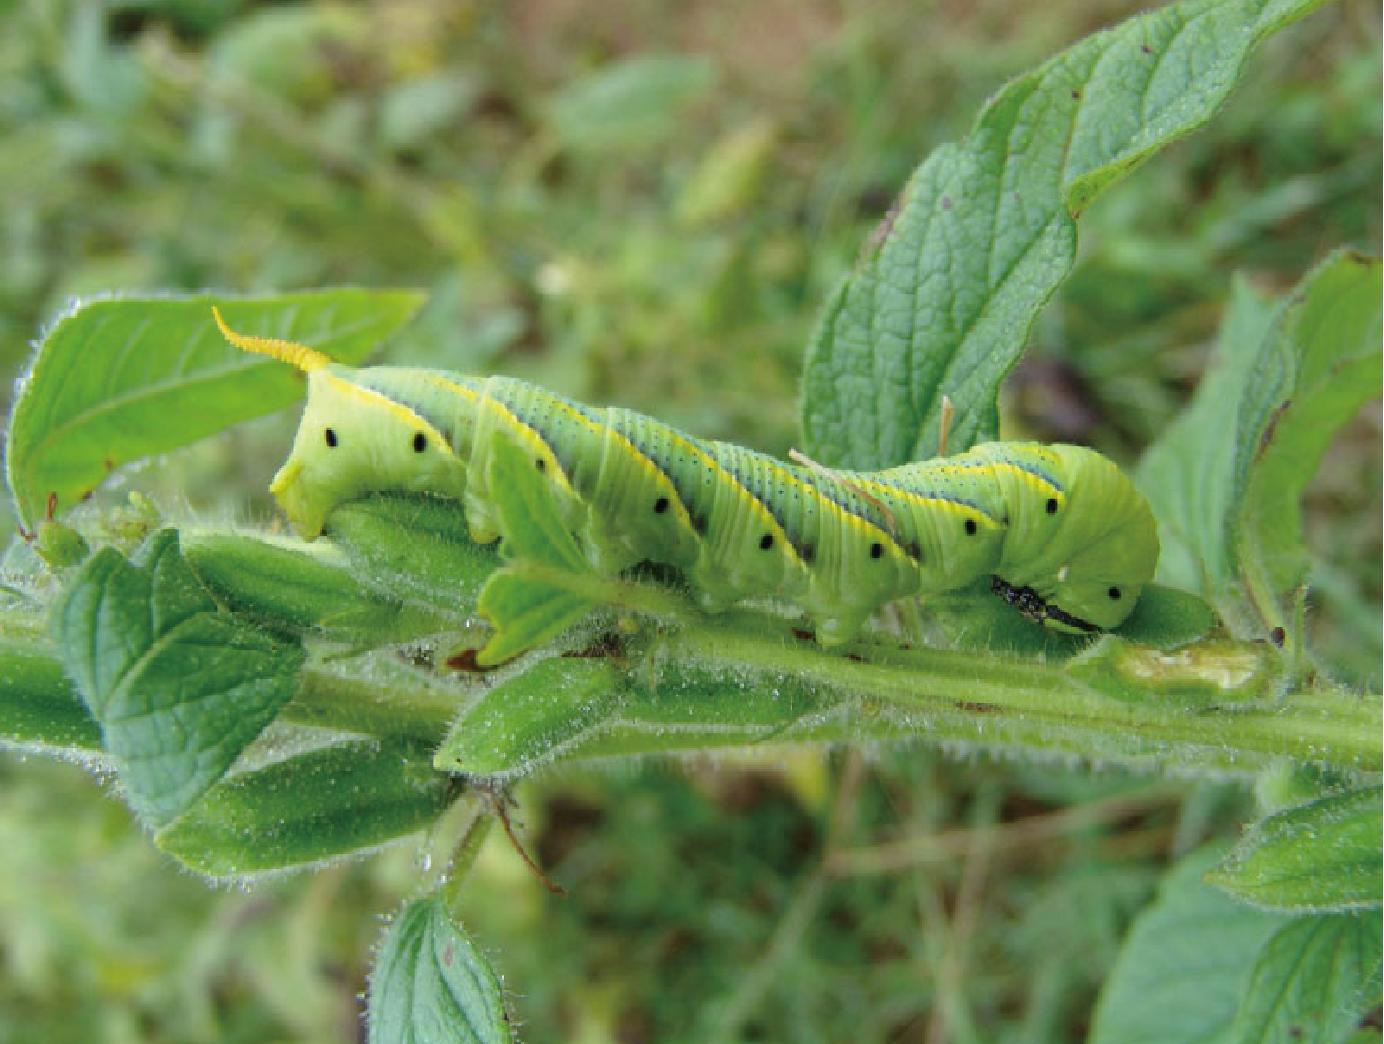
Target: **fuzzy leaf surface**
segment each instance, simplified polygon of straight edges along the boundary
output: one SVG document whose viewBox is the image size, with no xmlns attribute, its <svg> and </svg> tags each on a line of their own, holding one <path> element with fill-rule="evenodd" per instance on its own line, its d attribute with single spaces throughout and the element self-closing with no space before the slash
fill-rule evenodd
<svg viewBox="0 0 1384 1044">
<path fill-rule="evenodd" d="M 1292 912 L 1379 909 L 1384 880 L 1381 875 L 1382 850 L 1381 788 L 1373 787 L 1328 796 L 1276 813 L 1255 824 L 1227 859 L 1207 879 L 1240 899 L 1265 908 Z"/>
<path fill-rule="evenodd" d="M 171 821 L 214 784 L 292 696 L 303 657 L 301 649 L 219 609 L 182 558 L 176 532 L 167 529 L 153 536 L 139 555 L 129 562 L 111 547 L 98 552 L 81 569 L 54 610 L 54 629 L 66 667 L 103 734 L 105 749 L 115 758 L 130 801 L 141 817 L 156 827 Z"/>
<path fill-rule="evenodd" d="M 1019 358 L 1035 317 L 1075 263 L 1076 217 L 1098 196 L 1161 148 L 1206 123 L 1234 86 L 1250 53 L 1262 40 L 1318 7 L 1323 0 L 1186 0 L 1137 16 L 1108 31 L 1092 35 L 1006 86 L 986 104 L 966 139 L 936 149 L 910 178 L 881 243 L 831 297 L 810 345 L 806 363 L 802 418 L 808 453 L 828 465 L 858 468 L 886 467 L 937 455 L 943 395 L 957 407 L 948 446 L 961 450 L 998 434 L 997 396 L 1000 383 Z"/>
<path fill-rule="evenodd" d="M 1336 1044 L 1347 1039 L 1369 1009 L 1379 1002 L 1381 961 L 1381 921 L 1377 911 L 1347 915 L 1308 916 L 1291 919 L 1270 938 L 1258 956 L 1227 1044 Z"/>
<path fill-rule="evenodd" d="M 368 1040 L 370 1044 L 499 1044 L 513 1039 L 498 979 L 482 952 L 448 915 L 443 900 L 436 895 L 408 902 L 388 929 L 371 977 L 368 1010 Z"/>
<path fill-rule="evenodd" d="M 453 793 L 449 779 L 431 770 L 426 746 L 400 739 L 351 741 L 293 756 L 256 770 L 236 774 L 219 782 L 194 806 L 155 836 L 158 846 L 194 871 L 218 878 L 285 868 L 319 861 L 383 843 L 427 826 L 445 808 Z"/>
<path fill-rule="evenodd" d="M 209 437 L 236 423 L 275 412 L 303 396 L 302 378 L 289 367 L 262 356 L 244 354 L 227 345 L 212 321 L 211 307 L 218 304 L 230 323 L 242 332 L 304 342 L 343 362 L 356 363 L 415 314 L 424 299 L 417 292 L 339 289 L 248 298 L 209 295 L 99 300 L 81 304 L 55 322 L 41 342 L 10 421 L 6 466 L 9 486 L 22 522 L 31 528 L 46 514 L 51 497 L 55 515 L 72 507 L 119 466 Z"/>
</svg>

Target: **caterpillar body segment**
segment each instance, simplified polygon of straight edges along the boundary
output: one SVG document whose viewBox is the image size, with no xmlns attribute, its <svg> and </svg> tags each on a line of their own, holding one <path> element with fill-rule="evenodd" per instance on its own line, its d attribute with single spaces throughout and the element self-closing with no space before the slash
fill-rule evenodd
<svg viewBox="0 0 1384 1044">
<path fill-rule="evenodd" d="M 440 371 L 394 367 L 353 368 L 325 361 L 305 348 L 308 398 L 291 453 L 270 487 L 294 526 L 308 540 L 320 535 L 327 514 L 339 503 L 373 491 L 427 492 L 464 501 L 471 535 L 482 544 L 504 536 L 491 496 L 487 466 L 496 438 L 518 445 L 552 489 L 557 508 L 595 570 L 609 576 L 646 559 L 679 568 L 705 607 L 717 609 L 747 598 L 774 597 L 798 605 L 813 618 L 823 645 L 849 640 L 874 609 L 901 597 L 952 590 L 991 576 L 994 590 L 1027 616 L 1062 631 L 1092 631 L 1116 626 L 1128 615 L 1156 565 L 1159 545 L 1147 502 L 1113 463 L 1085 447 L 991 442 L 950 458 L 913 463 L 879 472 L 837 472 L 788 464 L 739 446 L 696 438 L 628 409 L 583 407 L 516 378 L 469 378 Z M 225 330 L 233 344 L 265 352 L 260 343 Z M 292 347 L 271 343 L 277 358 L 293 362 Z"/>
</svg>

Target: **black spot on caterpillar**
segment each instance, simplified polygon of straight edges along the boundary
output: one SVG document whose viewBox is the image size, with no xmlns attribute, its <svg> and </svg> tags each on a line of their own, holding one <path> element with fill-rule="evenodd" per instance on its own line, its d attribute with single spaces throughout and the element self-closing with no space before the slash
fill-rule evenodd
<svg viewBox="0 0 1384 1044">
<path fill-rule="evenodd" d="M 1127 617 L 1157 563 L 1158 545 L 1151 509 L 1126 476 L 1109 459 L 1081 446 L 989 442 L 958 455 L 874 472 L 840 472 L 792 465 L 732 444 L 694 438 L 654 419 L 624 409 L 587 407 L 510 377 L 473 378 L 439 371 L 395 367 L 351 368 L 300 344 L 238 335 L 216 317 L 224 335 L 239 348 L 273 356 L 308 373 L 308 396 L 298 437 L 270 488 L 300 535 L 315 539 L 333 506 L 372 491 L 425 491 L 463 501 L 472 536 L 483 544 L 503 536 L 487 487 L 487 466 L 496 438 L 507 439 L 529 454 L 595 571 L 610 576 L 643 560 L 679 569 L 707 608 L 721 608 L 743 598 L 775 596 L 798 605 L 813 618 L 817 640 L 830 646 L 851 638 L 871 611 L 900 597 L 954 590 L 990 575 L 992 590 L 1026 616 L 1055 629 L 1084 634 L 1116 626 Z"/>
</svg>

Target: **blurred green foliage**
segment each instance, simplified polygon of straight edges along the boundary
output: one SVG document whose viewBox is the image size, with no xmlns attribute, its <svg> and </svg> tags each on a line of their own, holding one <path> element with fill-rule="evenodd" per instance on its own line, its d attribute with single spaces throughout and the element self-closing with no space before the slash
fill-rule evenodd
<svg viewBox="0 0 1384 1044">
<path fill-rule="evenodd" d="M 781 452 L 794 444 L 799 363 L 816 312 L 916 163 L 935 145 L 963 134 L 980 103 L 1008 77 L 1141 6 L 1115 0 L 892 4 L 528 0 L 502 5 L 421 0 L 284 4 L 231 0 L 9 0 L 0 16 L 0 368 L 17 376 L 31 336 L 75 294 L 206 288 L 265 291 L 341 283 L 427 288 L 431 302 L 387 359 L 528 376 L 581 399 L 632 405 L 695 431 Z M 1124 929 L 1171 855 L 1228 828 L 1249 798 L 1208 786 L 1182 793 L 1057 769 L 950 763 L 942 753 L 909 750 L 869 758 L 808 752 L 780 763 L 723 762 L 541 779 L 521 787 L 517 818 L 569 898 L 550 898 L 497 837 L 484 849 L 464 914 L 512 988 L 527 1040 L 1077 1041 Z M 1267 44 L 1226 110 L 1205 130 L 1148 164 L 1083 218 L 1081 265 L 1034 331 L 1032 352 L 1008 383 L 1008 434 L 1089 442 L 1131 461 L 1188 397 L 1237 269 L 1263 288 L 1283 291 L 1333 246 L 1380 249 L 1380 45 L 1376 6 L 1345 0 Z M 417 885 L 413 848 L 242 892 L 215 891 L 172 870 L 97 786 L 73 767 L 4 761 L 0 777 L 0 1042 L 355 1040 L 357 1000 L 377 922 Z M 1309 493 L 1319 649 L 1341 676 L 1379 684 L 1379 410 L 1375 403 L 1347 432 Z M 139 475 L 138 485 L 222 516 L 261 499 L 292 418 L 252 426 Z M 890 839 L 940 833 L 955 838 L 948 858 L 914 858 L 891 870 L 828 872 L 822 845 L 880 855 Z M 1066 802 L 1095 800 L 1101 813 L 1069 830 L 1030 824 Z"/>
</svg>

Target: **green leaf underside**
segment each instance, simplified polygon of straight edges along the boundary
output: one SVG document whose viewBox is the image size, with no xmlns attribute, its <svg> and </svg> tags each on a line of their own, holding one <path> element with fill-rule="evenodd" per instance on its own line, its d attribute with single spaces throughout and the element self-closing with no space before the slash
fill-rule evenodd
<svg viewBox="0 0 1384 1044">
<path fill-rule="evenodd" d="M 1347 1038 L 1379 1000 L 1382 934 L 1379 912 L 1301 917 L 1288 921 L 1270 938 L 1258 956 L 1227 1044 L 1334 1044 Z"/>
<path fill-rule="evenodd" d="M 488 467 L 489 489 L 504 537 L 502 554 L 576 575 L 590 572 L 587 562 L 561 515 L 547 482 L 533 469 L 531 457 L 504 437 L 494 438 Z M 558 635 L 586 615 L 592 609 L 592 602 L 567 590 L 524 574 L 523 565 L 509 565 L 494 573 L 482 591 L 477 608 L 497 631 L 480 653 L 477 660 L 486 666 L 501 663 Z"/>
<path fill-rule="evenodd" d="M 211 306 L 218 303 L 229 322 L 243 333 L 298 340 L 344 362 L 357 362 L 416 313 L 424 298 L 417 292 L 343 289 L 248 298 L 211 295 L 101 300 L 81 305 L 55 323 L 43 340 L 11 418 L 7 457 L 8 482 L 22 522 L 31 528 L 47 513 L 50 494 L 57 514 L 71 508 L 118 466 L 217 434 L 233 424 L 273 412 L 302 397 L 302 379 L 290 367 L 261 356 L 244 354 L 227 345 L 212 321 Z"/>
<path fill-rule="evenodd" d="M 28 646 L 0 642 L 0 742 L 33 747 L 95 752 L 101 751 L 101 731 L 57 660 Z"/>
<path fill-rule="evenodd" d="M 431 770 L 426 745 L 397 739 L 352 741 L 290 757 L 261 769 L 232 775 L 211 788 L 199 802 L 155 836 L 159 847 L 196 872 L 221 877 L 279 869 L 310 863 L 378 845 L 424 827 L 444 810 L 453 793 L 449 779 Z"/>
<path fill-rule="evenodd" d="M 1237 403 L 1273 320 L 1273 306 L 1237 277 L 1219 335 L 1216 354 L 1187 408 L 1143 456 L 1136 478 L 1144 493 L 1148 496 L 1158 522 L 1160 543 L 1158 578 L 1168 584 L 1211 595 L 1223 589 L 1233 576 L 1233 563 L 1227 541 L 1228 521 L 1231 514 L 1237 411 L 1228 404 Z"/>
<path fill-rule="evenodd" d="M 340 546 L 362 581 L 386 594 L 406 602 L 422 602 L 446 613 L 467 610 L 476 602 L 481 587 L 499 563 L 493 548 L 477 546 L 468 535 L 463 505 L 458 501 L 429 497 L 380 494 L 342 504 L 328 516 L 326 534 Z"/>
<path fill-rule="evenodd" d="M 1245 906 L 1202 882 L 1202 875 L 1220 854 L 1216 849 L 1202 849 L 1184 859 L 1165 876 L 1156 899 L 1135 921 L 1099 997 L 1089 1044 L 1201 1044 L 1219 1040 L 1232 1024 L 1250 968 L 1265 942 L 1286 922 L 1283 917 Z"/>
<path fill-rule="evenodd" d="M 1281 595 L 1302 581 L 1307 567 L 1299 501 L 1333 436 L 1380 387 L 1381 278 L 1379 262 L 1339 252 L 1307 276 L 1293 293 L 1273 307 L 1237 280 L 1218 343 L 1218 358 L 1196 392 L 1191 405 L 1144 457 L 1137 477 L 1157 517 L 1162 548 L 1158 574 L 1162 581 L 1215 596 L 1240 575 L 1259 578 L 1268 595 Z"/>
<path fill-rule="evenodd" d="M 1338 253 L 1312 272 L 1289 298 L 1264 345 L 1241 400 L 1234 486 L 1241 508 L 1232 523 L 1242 568 L 1260 571 L 1272 592 L 1280 595 L 1304 581 L 1309 563 L 1302 532 L 1301 496 L 1338 430 L 1369 400 L 1379 395 L 1381 383 L 1381 263 L 1349 253 Z"/>
<path fill-rule="evenodd" d="M 450 918 L 441 897 L 435 895 L 407 903 L 387 931 L 371 977 L 368 1011 L 368 1041 L 372 1044 L 486 1044 L 513 1040 L 498 979 L 480 950 Z"/>
<path fill-rule="evenodd" d="M 181 558 L 176 531 L 166 530 L 152 537 L 136 560 L 127 561 L 110 547 L 99 552 L 79 571 L 55 609 L 54 626 L 66 667 L 102 730 L 106 750 L 115 757 L 132 806 L 147 821 L 158 827 L 173 819 L 211 786 L 294 693 L 302 651 L 237 618 L 221 612 Z"/>
<path fill-rule="evenodd" d="M 310 629 L 339 640 L 377 645 L 444 630 L 448 622 L 435 615 L 414 613 L 398 601 L 364 586 L 357 576 L 330 559 L 333 548 L 321 543 L 303 548 L 235 533 L 183 532 L 183 554 L 204 584 L 233 612 L 248 614 L 270 626 L 298 633 Z"/>
<path fill-rule="evenodd" d="M 956 406 L 948 447 L 960 450 L 998 434 L 997 396 L 1000 383 L 1021 354 L 1032 320 L 1072 267 L 1076 246 L 1075 214 L 1161 147 L 1203 125 L 1227 96 L 1250 52 L 1261 40 L 1318 7 L 1323 0 L 1190 0 L 1137 16 L 1110 31 L 1094 34 L 1003 89 L 986 105 L 966 140 L 938 148 L 913 174 L 883 242 L 831 297 L 809 347 L 804 380 L 803 423 L 808 453 L 828 465 L 869 469 L 937 455 L 943 395 Z"/>
<path fill-rule="evenodd" d="M 608 720 L 624 688 L 622 671 L 601 659 L 555 658 L 541 662 L 489 690 L 456 721 L 433 760 L 439 770 L 476 775 L 504 775 L 524 772 L 533 762 L 549 758 L 560 746 L 593 726 Z"/>
<path fill-rule="evenodd" d="M 1269 909 L 1291 911 L 1342 911 L 1380 907 L 1384 879 L 1381 875 L 1383 820 L 1381 816 L 1381 788 L 1373 787 L 1335 795 L 1277 813 L 1255 825 L 1222 865 L 1208 875 L 1208 880 L 1248 902 Z"/>
</svg>

